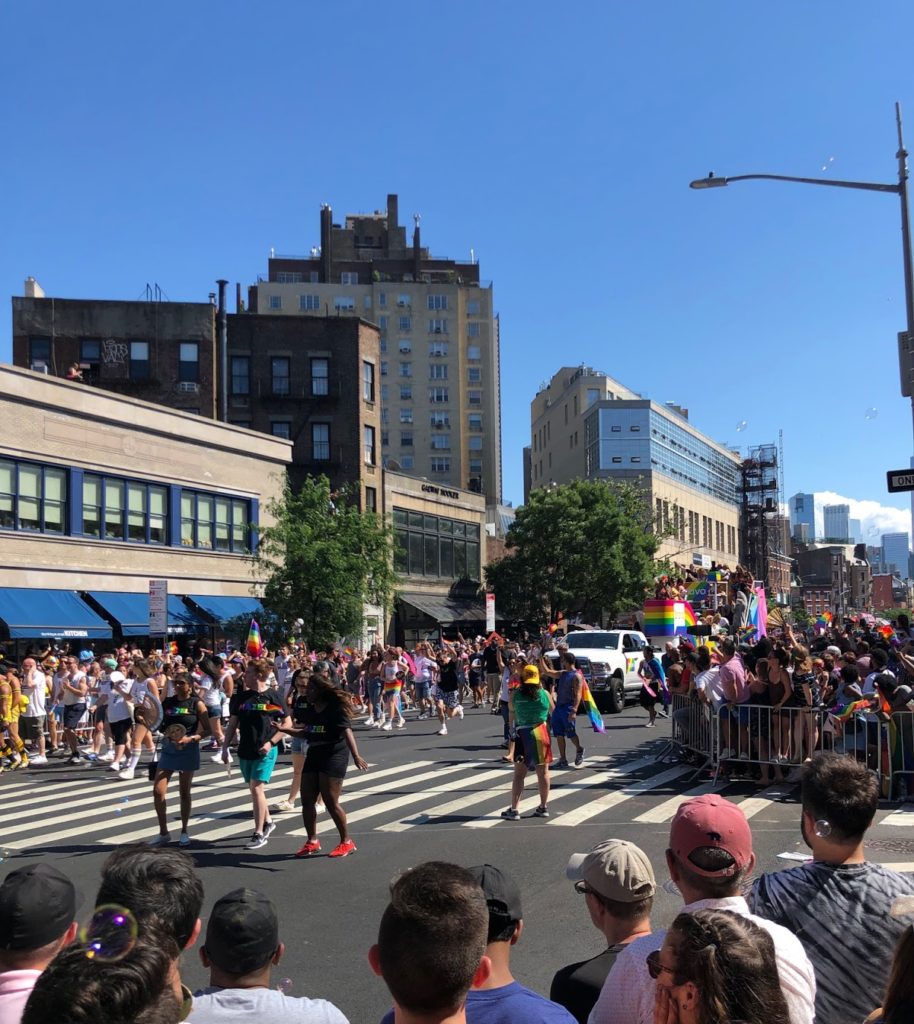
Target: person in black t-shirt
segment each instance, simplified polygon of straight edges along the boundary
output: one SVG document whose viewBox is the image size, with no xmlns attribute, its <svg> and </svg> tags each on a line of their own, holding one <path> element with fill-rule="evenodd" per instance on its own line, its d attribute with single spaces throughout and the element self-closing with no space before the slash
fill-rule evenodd
<svg viewBox="0 0 914 1024">
<path fill-rule="evenodd" d="M 239 738 L 238 753 L 240 770 L 250 789 L 252 800 L 255 832 L 244 848 L 250 850 L 258 849 L 265 845 L 275 826 L 269 815 L 264 785 L 270 780 L 277 757 L 277 747 L 283 737 L 276 727 L 291 725 L 291 719 L 281 705 L 280 693 L 267 685 L 271 669 L 263 659 L 254 659 L 247 665 L 242 686 L 232 696 L 230 703 L 230 717 L 223 744 L 222 759 L 225 764 L 229 763 L 229 747 L 237 731 Z"/>
<path fill-rule="evenodd" d="M 209 734 L 209 720 L 204 702 L 192 692 L 192 680 L 185 672 L 174 678 L 175 695 L 162 701 L 163 716 L 161 725 L 162 739 L 154 782 L 153 799 L 159 826 L 159 836 L 152 840 L 150 845 L 166 845 L 170 840 L 166 812 L 166 800 L 169 781 L 174 771 L 179 772 L 179 791 L 182 828 L 179 841 L 180 846 L 189 846 L 188 825 L 191 809 L 191 789 L 194 772 L 200 768 L 200 742 L 203 736 Z"/>
<path fill-rule="evenodd" d="M 320 851 L 321 846 L 317 836 L 317 798 L 322 797 L 328 812 L 339 832 L 340 842 L 330 853 L 331 858 L 345 857 L 357 850 L 349 835 L 346 815 L 339 802 L 350 753 L 358 770 L 367 771 L 368 765 L 359 754 L 351 727 L 354 711 L 350 694 L 336 687 L 322 675 L 312 674 L 305 690 L 306 703 L 297 701 L 293 711 L 294 727 L 281 726 L 279 732 L 308 739 L 308 747 L 303 767 L 301 787 L 303 823 L 307 832 L 307 840 L 294 856 L 306 857 Z"/>
</svg>

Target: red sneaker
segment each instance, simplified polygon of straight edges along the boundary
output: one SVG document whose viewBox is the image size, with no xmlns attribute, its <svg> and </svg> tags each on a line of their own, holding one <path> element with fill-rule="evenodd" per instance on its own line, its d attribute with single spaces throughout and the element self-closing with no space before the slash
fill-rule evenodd
<svg viewBox="0 0 914 1024">
<path fill-rule="evenodd" d="M 330 852 L 329 857 L 333 858 L 344 857 L 356 852 L 357 848 L 352 840 L 349 839 L 344 842 L 340 843 L 335 849 Z"/>
<path fill-rule="evenodd" d="M 307 841 L 295 854 L 296 857 L 300 858 L 309 856 L 320 851 L 322 847 L 318 839 Z"/>
</svg>

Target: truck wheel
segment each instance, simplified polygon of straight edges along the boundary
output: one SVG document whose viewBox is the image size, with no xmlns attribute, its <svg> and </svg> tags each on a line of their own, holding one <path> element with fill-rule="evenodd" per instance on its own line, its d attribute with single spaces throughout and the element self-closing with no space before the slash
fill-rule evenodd
<svg viewBox="0 0 914 1024">
<path fill-rule="evenodd" d="M 625 706 L 625 693 L 623 680 L 616 675 L 611 680 L 606 692 L 608 713 L 617 714 L 623 711 Z"/>
</svg>

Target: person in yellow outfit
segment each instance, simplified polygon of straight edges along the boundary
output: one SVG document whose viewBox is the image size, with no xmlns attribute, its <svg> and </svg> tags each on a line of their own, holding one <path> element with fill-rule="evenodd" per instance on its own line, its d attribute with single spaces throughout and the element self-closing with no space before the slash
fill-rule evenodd
<svg viewBox="0 0 914 1024">
<path fill-rule="evenodd" d="M 28 707 L 28 699 L 22 695 L 19 677 L 15 669 L 8 669 L 5 680 L 0 681 L 0 721 L 6 733 L 6 739 L 0 747 L 0 758 L 9 758 L 11 763 L 5 767 L 12 769 L 28 766 L 29 761 L 24 744 L 19 735 L 19 719 L 22 711 Z"/>
</svg>

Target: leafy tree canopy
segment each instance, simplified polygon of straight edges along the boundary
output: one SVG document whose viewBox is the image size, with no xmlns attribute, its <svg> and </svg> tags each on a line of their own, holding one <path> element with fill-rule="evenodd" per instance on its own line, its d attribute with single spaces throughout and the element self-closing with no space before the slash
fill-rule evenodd
<svg viewBox="0 0 914 1024">
<path fill-rule="evenodd" d="M 263 603 L 278 633 L 273 639 L 286 639 L 292 623 L 300 617 L 304 622 L 301 633 L 314 648 L 325 649 L 344 636 L 361 633 L 365 602 L 387 604 L 392 596 L 396 580 L 392 567 L 392 531 L 379 515 L 360 511 L 346 490 L 332 494 L 326 477 L 309 478 L 296 494 L 286 485 L 281 497 L 267 507 L 276 524 L 260 528 L 258 549 L 253 559 L 255 573 L 265 584 Z"/>
<path fill-rule="evenodd" d="M 640 607 L 655 572 L 653 557 L 663 536 L 655 532 L 651 509 L 643 489 L 629 482 L 577 480 L 568 484 L 533 491 L 528 504 L 519 509 L 506 538 L 507 556 L 485 567 L 486 586 L 495 593 L 499 616 L 535 621 L 553 621 L 558 610 L 570 617 L 579 612 L 588 622 L 599 622 L 628 608 Z"/>
</svg>

